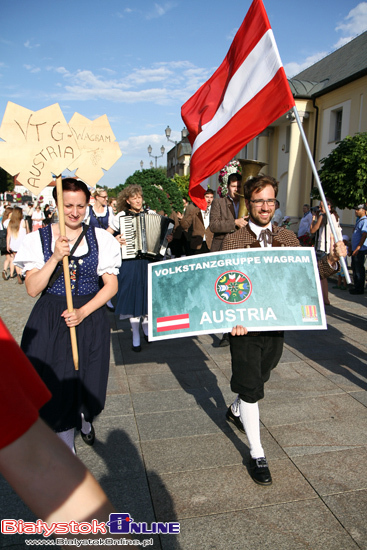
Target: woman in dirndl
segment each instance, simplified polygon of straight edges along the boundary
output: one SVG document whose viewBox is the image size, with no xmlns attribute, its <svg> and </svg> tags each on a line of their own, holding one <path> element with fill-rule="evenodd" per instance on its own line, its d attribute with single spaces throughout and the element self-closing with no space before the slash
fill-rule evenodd
<svg viewBox="0 0 367 550">
<path fill-rule="evenodd" d="M 152 261 L 143 257 L 139 257 L 132 259 L 123 259 L 118 277 L 118 288 L 117 299 L 115 307 L 115 313 L 121 320 L 129 318 L 132 332 L 132 350 L 135 352 L 141 352 L 140 331 L 140 322 L 141 322 L 145 340 L 148 341 L 148 301 L 147 297 L 148 287 L 148 264 Z M 137 216 L 142 212 L 152 212 L 143 209 L 143 193 L 141 185 L 131 184 L 124 188 L 117 197 L 117 206 L 118 214 L 110 220 L 109 232 L 116 235 L 117 240 L 121 246 L 126 244 L 125 234 L 120 233 L 120 218 L 126 216 Z"/>
<path fill-rule="evenodd" d="M 104 305 L 118 291 L 117 275 L 121 261 L 120 250 L 116 241 L 106 230 L 83 225 L 90 193 L 84 182 L 70 177 L 62 181 L 66 236 L 61 236 L 59 224 L 50 224 L 36 232 L 30 233 L 25 239 L 14 261 L 22 269 L 28 294 L 34 297 L 41 295 L 33 309 L 23 332 L 21 347 L 51 392 L 53 398 L 40 410 L 40 415 L 75 453 L 74 441 L 75 429 L 80 430 L 83 440 L 89 445 L 94 444 L 95 434 L 92 421 L 104 408 L 108 381 L 110 348 L 110 328 Z M 69 265 L 74 311 L 68 312 L 62 262 L 63 256 L 69 256 Z M 71 348 L 70 327 L 76 327 L 79 362 L 79 370 L 75 371 Z M 103 287 L 99 287 L 99 277 L 103 278 Z M 53 199 L 57 200 L 55 187 Z"/>
</svg>

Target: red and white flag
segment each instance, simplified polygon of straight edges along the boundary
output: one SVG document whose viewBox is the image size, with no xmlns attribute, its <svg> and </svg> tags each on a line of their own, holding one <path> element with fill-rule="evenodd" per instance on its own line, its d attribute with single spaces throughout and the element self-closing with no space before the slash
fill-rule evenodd
<svg viewBox="0 0 367 550">
<path fill-rule="evenodd" d="M 174 315 L 156 318 L 157 328 L 157 332 L 166 332 L 174 330 L 186 328 L 190 328 L 189 315 L 188 313 L 184 313 L 186 314 Z"/>
<path fill-rule="evenodd" d="M 224 61 L 208 81 L 182 106 L 181 113 L 185 124 L 189 131 L 189 139 L 193 148 L 191 160 L 189 193 L 193 201 L 200 207 L 205 209 L 204 189 L 201 185 L 205 179 L 219 171 L 250 141 L 262 132 L 266 127 L 292 108 L 295 104 L 282 64 L 273 34 L 262 0 L 254 0 L 244 20 L 235 37 Z"/>
</svg>

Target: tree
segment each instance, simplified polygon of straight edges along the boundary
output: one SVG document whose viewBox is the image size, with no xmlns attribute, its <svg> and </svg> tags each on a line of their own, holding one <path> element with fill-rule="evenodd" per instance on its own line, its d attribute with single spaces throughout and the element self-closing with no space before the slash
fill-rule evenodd
<svg viewBox="0 0 367 550">
<path fill-rule="evenodd" d="M 163 171 L 160 169 L 151 168 L 140 171 L 137 171 L 126 179 L 125 184 L 116 187 L 115 190 L 119 192 L 128 185 L 133 184 L 141 185 L 143 191 L 145 207 L 146 206 L 158 212 L 164 211 L 165 214 L 170 215 L 172 210 L 178 211 L 182 212 L 183 208 L 182 196 L 175 182 L 167 178 Z"/>
<path fill-rule="evenodd" d="M 188 195 L 190 177 L 189 175 L 185 175 L 181 176 L 176 173 L 173 178 L 172 178 L 175 183 L 180 191 L 182 196 L 187 199 L 189 199 L 189 193 Z"/>
<path fill-rule="evenodd" d="M 367 196 L 367 132 L 357 134 L 353 136 L 348 136 L 338 144 L 338 146 L 326 157 L 320 160 L 322 166 L 318 173 L 321 180 L 325 195 L 333 201 L 337 207 L 342 209 L 347 208 L 353 209 L 358 204 L 366 202 Z M 320 198 L 317 188 L 313 188 L 312 192 L 313 198 Z"/>
<path fill-rule="evenodd" d="M 7 191 L 12 191 L 14 188 L 14 182 L 13 177 L 4 170 L 4 169 L 0 168 L 0 192 L 3 193 Z"/>
</svg>

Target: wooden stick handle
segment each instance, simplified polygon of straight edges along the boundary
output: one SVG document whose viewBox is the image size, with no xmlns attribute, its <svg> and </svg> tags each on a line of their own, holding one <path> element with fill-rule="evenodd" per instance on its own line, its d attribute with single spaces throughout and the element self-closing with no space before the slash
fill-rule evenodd
<svg viewBox="0 0 367 550">
<path fill-rule="evenodd" d="M 56 178 L 57 196 L 57 201 L 59 221 L 60 236 L 66 236 L 65 223 L 63 199 L 62 182 L 61 175 Z M 74 311 L 70 279 L 69 264 L 69 259 L 66 255 L 63 259 L 63 268 L 65 285 L 67 306 L 69 312 Z M 70 332 L 72 351 L 73 359 L 75 370 L 79 370 L 79 361 L 77 344 L 76 333 L 76 327 L 70 327 Z"/>
</svg>

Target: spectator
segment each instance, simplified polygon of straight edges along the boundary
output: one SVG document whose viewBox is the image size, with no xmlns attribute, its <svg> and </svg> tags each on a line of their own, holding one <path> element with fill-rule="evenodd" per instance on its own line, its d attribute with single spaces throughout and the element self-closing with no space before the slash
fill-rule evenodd
<svg viewBox="0 0 367 550">
<path fill-rule="evenodd" d="M 345 270 L 344 272 L 344 267 L 341 266 L 340 270 L 337 274 L 338 278 L 337 285 L 334 285 L 333 288 L 336 289 L 336 288 L 340 290 L 347 290 L 346 277 Z M 350 241 L 348 236 L 346 235 L 342 235 L 342 238 L 347 250 L 349 256 Z M 347 263 L 347 258 L 346 260 L 346 265 Z"/>
<path fill-rule="evenodd" d="M 28 232 L 31 232 L 32 230 L 32 217 L 34 210 L 33 203 L 29 202 L 27 205 L 27 207 L 25 213 L 25 218 L 28 225 Z"/>
<path fill-rule="evenodd" d="M 352 237 L 352 264 L 354 287 L 348 291 L 353 295 L 364 294 L 365 280 L 365 260 L 367 252 L 367 229 L 366 204 L 362 203 L 355 207 L 355 212 L 357 219 Z"/>
<path fill-rule="evenodd" d="M 320 259 L 330 252 L 330 239 L 332 234 L 330 226 L 328 222 L 324 205 L 322 201 L 320 201 L 319 210 L 315 213 L 313 213 L 313 219 L 310 230 L 311 234 L 317 233 L 315 243 L 317 259 Z M 338 236 L 338 240 L 342 240 L 342 234 L 339 222 L 339 217 L 330 199 L 327 199 L 327 206 L 330 212 L 331 217 Z M 326 278 L 321 280 L 321 287 L 325 306 L 326 305 L 330 305 L 328 294 L 328 282 Z"/>
<path fill-rule="evenodd" d="M 283 215 L 280 209 L 280 204 L 278 200 L 276 200 L 275 211 L 273 218 L 272 223 L 274 226 L 278 226 L 282 225 Z"/>
<path fill-rule="evenodd" d="M 5 249 L 1 251 L 1 255 L 5 255 L 6 257 L 4 261 L 2 276 L 4 280 L 9 280 L 10 276 L 8 272 L 11 262 L 11 255 L 8 250 L 7 233 L 7 229 L 13 209 L 13 208 L 7 206 L 4 211 L 1 224 L 2 228 L 6 231 L 6 238 Z M 14 275 L 14 269 L 13 271 L 13 277 Z"/>
<path fill-rule="evenodd" d="M 39 204 L 37 204 L 37 205 L 33 212 L 32 217 L 32 230 L 33 232 L 38 230 L 39 229 L 43 226 L 44 215 Z"/>
<path fill-rule="evenodd" d="M 50 205 L 48 204 L 46 204 L 44 208 L 44 213 L 43 211 L 44 216 L 44 220 L 43 225 L 45 226 L 53 222 L 53 215 L 50 209 Z"/>
<path fill-rule="evenodd" d="M 9 251 L 10 259 L 10 277 L 14 277 L 14 269 L 19 284 L 23 284 L 23 278 L 21 274 L 21 269 L 17 266 L 14 263 L 15 256 L 22 244 L 25 237 L 28 232 L 28 227 L 23 217 L 22 209 L 18 207 L 14 207 L 7 229 L 7 250 Z"/>
<path fill-rule="evenodd" d="M 309 234 L 312 221 L 312 213 L 308 204 L 304 204 L 303 207 L 303 216 L 300 221 L 299 225 L 298 234 L 298 238 L 299 238 L 305 235 Z"/>
</svg>

